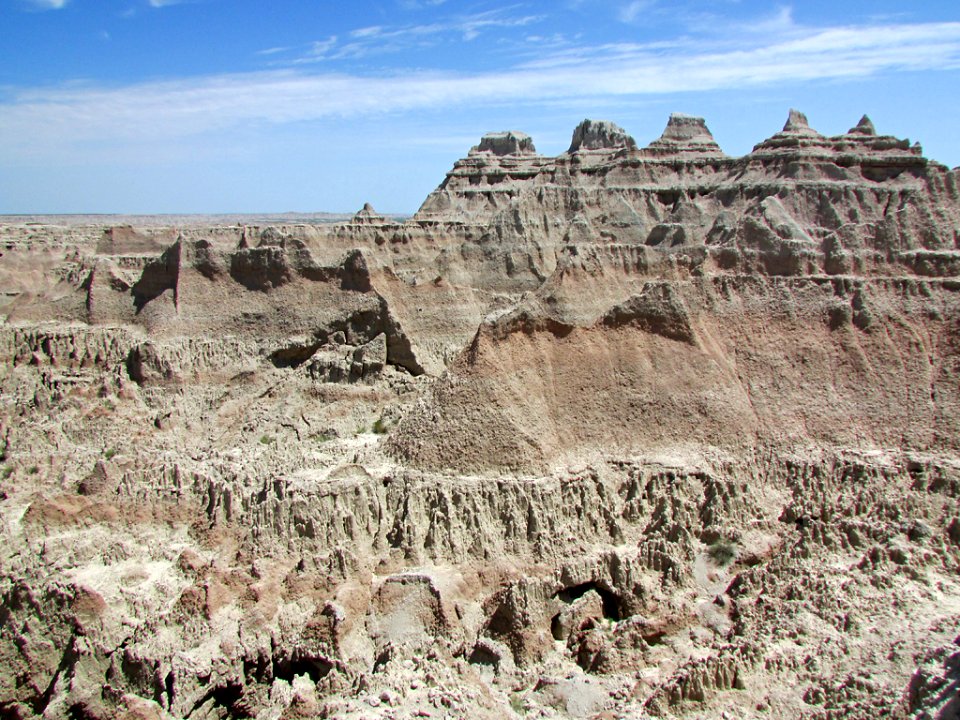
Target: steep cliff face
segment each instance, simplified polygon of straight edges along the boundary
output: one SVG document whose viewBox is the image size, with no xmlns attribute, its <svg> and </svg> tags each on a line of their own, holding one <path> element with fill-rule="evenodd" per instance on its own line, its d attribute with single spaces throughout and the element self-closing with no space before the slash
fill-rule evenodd
<svg viewBox="0 0 960 720">
<path fill-rule="evenodd" d="M 527 159 L 531 175 L 500 175 L 494 166 L 461 161 L 420 212 L 426 216 L 438 202 L 462 212 L 517 217 L 520 235 L 542 239 L 553 252 L 546 280 L 511 311 L 487 317 L 467 350 L 421 406 L 407 418 L 392 442 L 406 463 L 464 471 L 509 468 L 542 472 L 581 454 L 614 446 L 628 453 L 686 442 L 738 450 L 761 442 L 787 446 L 898 447 L 955 451 L 957 442 L 956 329 L 957 325 L 958 197 L 954 173 L 923 158 L 917 146 L 877 134 L 866 117 L 846 135 L 827 139 L 811 129 L 802 114 L 792 112 L 784 129 L 741 159 L 722 156 L 702 119 L 674 115 L 662 137 L 641 151 L 614 131 L 596 132 L 589 123 L 577 128 L 570 153 L 553 160 Z M 578 140 L 591 134 L 613 139 L 582 151 Z"/>
<path fill-rule="evenodd" d="M 878 133 L 867 117 L 842 136 L 824 137 L 792 110 L 783 129 L 740 158 L 725 156 L 702 119 L 674 114 L 660 138 L 644 148 L 611 121 L 583 121 L 565 154 L 545 158 L 523 132 L 490 133 L 455 166 L 414 217 L 401 223 L 368 207 L 336 225 L 113 227 L 2 225 L 0 360 L 0 713 L 5 717 L 722 717 L 951 717 L 960 616 L 960 194 L 955 173 L 923 156 L 919 146 Z"/>
</svg>

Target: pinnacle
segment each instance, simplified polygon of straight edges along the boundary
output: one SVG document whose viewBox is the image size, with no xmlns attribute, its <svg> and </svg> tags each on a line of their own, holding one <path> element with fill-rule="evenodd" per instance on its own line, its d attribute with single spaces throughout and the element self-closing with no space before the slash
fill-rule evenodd
<svg viewBox="0 0 960 720">
<path fill-rule="evenodd" d="M 871 135 L 872 136 L 877 135 L 876 129 L 873 123 L 865 113 L 856 126 L 849 130 L 849 134 Z"/>
<path fill-rule="evenodd" d="M 615 123 L 609 121 L 585 119 L 575 128 L 568 154 L 583 150 L 626 149 L 636 149 L 636 143 L 633 137 Z"/>
</svg>

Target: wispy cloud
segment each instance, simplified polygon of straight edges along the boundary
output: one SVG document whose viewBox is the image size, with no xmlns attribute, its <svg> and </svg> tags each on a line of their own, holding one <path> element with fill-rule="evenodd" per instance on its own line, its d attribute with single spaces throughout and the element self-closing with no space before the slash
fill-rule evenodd
<svg viewBox="0 0 960 720">
<path fill-rule="evenodd" d="M 315 57 L 324 57 L 335 48 L 337 47 L 338 39 L 335 35 L 320 41 L 315 41 L 311 44 L 310 51 L 310 56 Z"/>
<path fill-rule="evenodd" d="M 37 10 L 49 10 L 62 9 L 68 4 L 69 0 L 23 0 L 28 7 Z"/>
<path fill-rule="evenodd" d="M 649 9 L 655 4 L 654 0 L 634 0 L 621 7 L 618 13 L 618 17 L 621 22 L 630 23 L 634 22 L 640 16 L 642 12 Z"/>
<path fill-rule="evenodd" d="M 770 34 L 775 33 L 782 33 L 792 31 L 797 29 L 797 25 L 794 21 L 792 7 L 788 6 L 782 6 L 776 12 L 769 16 L 761 18 L 757 21 L 743 28 L 750 31 Z"/>
<path fill-rule="evenodd" d="M 399 0 L 400 7 L 406 10 L 419 10 L 439 6 L 444 4 L 447 0 Z"/>
<path fill-rule="evenodd" d="M 291 62 L 298 64 L 339 60 L 350 60 L 432 46 L 445 42 L 472 41 L 486 31 L 496 28 L 506 29 L 528 26 L 542 19 L 539 15 L 514 15 L 517 5 L 484 12 L 457 16 L 429 23 L 394 26 L 374 25 L 355 29 L 341 42 L 335 37 L 313 43 L 306 53 Z"/>
<path fill-rule="evenodd" d="M 269 56 L 278 54 L 288 52 L 292 49 L 288 46 L 278 46 L 257 51 L 256 54 L 262 56 Z"/>
<path fill-rule="evenodd" d="M 728 38 L 731 43 L 747 41 L 753 36 L 777 37 L 781 39 L 790 34 L 811 32 L 811 28 L 805 28 L 796 23 L 793 16 L 793 8 L 789 5 L 780 5 L 770 12 L 754 15 L 748 18 L 734 19 L 711 10 L 681 11 L 677 19 L 688 32 L 714 39 Z M 872 25 L 893 24 L 878 22 Z M 666 11 L 660 9 L 661 14 Z"/>
<path fill-rule="evenodd" d="M 28 153 L 52 153 L 93 143 L 156 143 L 175 138 L 267 124 L 282 124 L 336 117 L 358 117 L 456 107 L 484 107 L 509 104 L 577 103 L 592 97 L 599 102 L 697 91 L 742 89 L 755 86 L 865 77 L 899 71 L 960 69 L 960 22 L 826 28 L 736 48 L 702 50 L 696 43 L 680 41 L 658 45 L 611 45 L 555 54 L 536 63 L 518 64 L 497 72 L 466 73 L 397 71 L 377 76 L 342 73 L 310 73 L 286 70 L 139 84 L 111 89 L 77 86 L 16 91 L 0 101 L 0 157 L 22 157 Z"/>
</svg>

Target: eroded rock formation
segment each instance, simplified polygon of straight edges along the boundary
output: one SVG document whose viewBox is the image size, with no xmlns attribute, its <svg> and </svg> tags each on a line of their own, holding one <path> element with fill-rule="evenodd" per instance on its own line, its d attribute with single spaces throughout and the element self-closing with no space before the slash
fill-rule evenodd
<svg viewBox="0 0 960 720">
<path fill-rule="evenodd" d="M 906 141 L 879 134 L 866 116 L 846 134 L 828 138 L 792 110 L 783 129 L 740 158 L 724 155 L 702 119 L 673 114 L 661 137 L 643 149 L 613 122 L 583 121 L 565 154 L 543 157 L 523 132 L 490 133 L 453 168 L 412 219 L 397 222 L 366 207 L 340 224 L 147 227 L 6 223 L 0 269 L 4 322 L 0 329 L 0 523 L 0 716 L 15 718 L 192 717 L 954 717 L 960 628 L 960 195 L 955 174 Z"/>
</svg>

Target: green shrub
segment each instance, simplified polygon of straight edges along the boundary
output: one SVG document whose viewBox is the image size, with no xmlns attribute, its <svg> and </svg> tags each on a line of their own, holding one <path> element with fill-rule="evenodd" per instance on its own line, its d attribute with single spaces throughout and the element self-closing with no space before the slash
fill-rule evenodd
<svg viewBox="0 0 960 720">
<path fill-rule="evenodd" d="M 110 448 L 105 450 L 104 454 L 105 460 L 109 460 L 116 456 L 118 452 L 118 448 Z"/>
<path fill-rule="evenodd" d="M 737 548 L 736 544 L 728 540 L 718 540 L 709 546 L 707 552 L 709 556 L 717 565 L 722 566 L 727 565 L 735 559 L 737 555 Z"/>
<path fill-rule="evenodd" d="M 260 443 L 264 445 L 269 445 L 269 444 L 273 443 L 273 438 L 271 436 L 267 435 L 263 435 L 259 440 Z"/>
<path fill-rule="evenodd" d="M 38 473 L 39 471 L 39 467 L 35 465 L 29 467 L 27 471 L 29 475 L 34 475 Z"/>
<path fill-rule="evenodd" d="M 377 434 L 385 434 L 388 430 L 387 424 L 382 417 L 377 419 L 374 423 L 372 427 L 372 431 Z"/>
<path fill-rule="evenodd" d="M 0 473 L 0 479 L 6 480 L 10 478 L 14 471 L 14 468 L 11 466 L 5 466 Z"/>
</svg>

